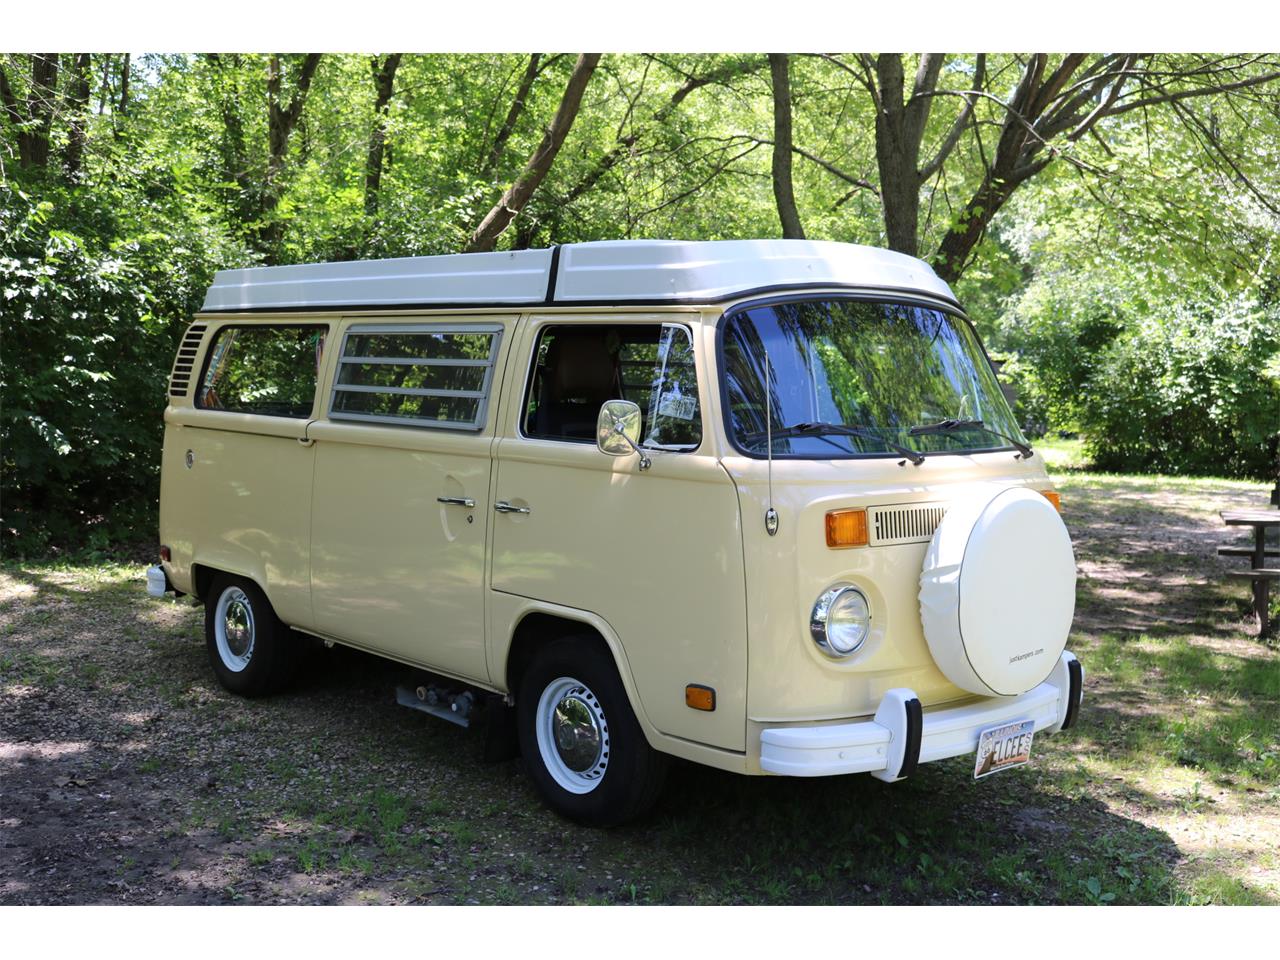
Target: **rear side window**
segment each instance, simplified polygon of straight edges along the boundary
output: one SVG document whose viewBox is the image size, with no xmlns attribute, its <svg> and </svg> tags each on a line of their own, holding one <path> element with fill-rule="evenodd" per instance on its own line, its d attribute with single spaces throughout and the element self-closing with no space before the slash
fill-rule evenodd
<svg viewBox="0 0 1280 960">
<path fill-rule="evenodd" d="M 502 326 L 493 324 L 465 325 L 352 326 L 345 336 L 330 406 L 330 417 L 453 429 L 478 430 L 484 427 Z"/>
<path fill-rule="evenodd" d="M 307 418 L 311 415 L 320 361 L 328 328 L 323 325 L 226 326 L 218 331 L 211 346 L 195 404 L 205 409 L 294 418 Z"/>
<path fill-rule="evenodd" d="M 700 445 L 702 430 L 694 357 L 688 328 L 674 324 L 570 325 L 546 327 L 539 339 L 525 410 L 523 432 L 528 437 L 595 443 L 598 412 L 605 400 L 627 399 L 639 405 L 643 418 L 641 434 L 643 445 L 660 449 L 691 450 Z"/>
</svg>

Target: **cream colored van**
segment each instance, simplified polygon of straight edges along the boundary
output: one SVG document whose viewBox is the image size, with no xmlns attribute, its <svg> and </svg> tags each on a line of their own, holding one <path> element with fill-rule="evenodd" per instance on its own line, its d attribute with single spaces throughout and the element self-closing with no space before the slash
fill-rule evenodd
<svg viewBox="0 0 1280 960">
<path fill-rule="evenodd" d="M 1029 759 L 1033 738 L 1071 726 L 1081 700 L 1082 668 L 1065 648 L 1074 610 L 1075 558 L 1042 462 L 1021 434 L 976 334 L 947 286 L 919 259 L 839 242 L 594 242 L 541 250 L 221 271 L 181 343 L 169 385 L 160 510 L 161 564 L 147 572 L 151 593 L 188 592 L 204 603 L 207 650 L 220 683 L 246 697 L 270 693 L 284 681 L 301 634 L 375 653 L 407 665 L 401 702 L 465 723 L 483 701 L 511 718 L 530 777 L 551 808 L 578 821 L 608 825 L 640 815 L 658 794 L 669 755 L 746 775 L 909 777 L 921 763 L 968 754 L 978 778 Z"/>
</svg>

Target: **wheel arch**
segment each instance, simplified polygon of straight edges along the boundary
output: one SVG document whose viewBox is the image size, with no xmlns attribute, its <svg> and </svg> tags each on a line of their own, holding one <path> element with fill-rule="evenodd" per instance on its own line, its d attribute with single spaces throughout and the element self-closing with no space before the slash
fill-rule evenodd
<svg viewBox="0 0 1280 960">
<path fill-rule="evenodd" d="M 493 673 L 504 682 L 507 695 L 513 699 L 519 687 L 521 677 L 541 648 L 552 641 L 569 636 L 588 638 L 599 645 L 611 657 L 634 713 L 650 745 L 656 745 L 662 738 L 645 713 L 621 640 L 603 618 L 589 612 L 535 601 L 524 601 L 513 614 L 505 650 L 496 651 L 499 668 Z"/>
<path fill-rule="evenodd" d="M 271 602 L 264 570 L 254 569 L 245 569 L 235 563 L 212 561 L 203 559 L 199 561 L 193 561 L 190 567 L 193 595 L 202 603 L 208 600 L 208 593 L 215 579 L 220 575 L 239 577 L 253 582 Z"/>
</svg>

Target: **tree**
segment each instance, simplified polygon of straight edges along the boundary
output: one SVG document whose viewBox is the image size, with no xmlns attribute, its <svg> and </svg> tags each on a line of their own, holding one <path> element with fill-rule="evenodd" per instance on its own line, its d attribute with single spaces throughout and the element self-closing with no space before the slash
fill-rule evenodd
<svg viewBox="0 0 1280 960">
<path fill-rule="evenodd" d="M 545 69 L 561 57 L 557 56 L 543 62 L 541 53 L 532 53 L 529 57 L 525 70 L 512 101 L 503 124 L 496 135 L 480 170 L 480 176 L 484 179 L 488 179 L 494 174 L 504 154 L 508 142 L 520 118 L 524 112 L 529 95 L 535 81 Z"/>
<path fill-rule="evenodd" d="M 10 124 L 16 130 L 20 168 L 42 170 L 47 166 L 50 149 L 50 135 L 57 108 L 58 53 L 39 53 L 30 55 L 30 76 L 25 97 L 19 97 L 2 65 L 0 65 L 0 99 Z"/>
<path fill-rule="evenodd" d="M 261 246 L 270 253 L 278 247 L 283 225 L 274 215 L 283 194 L 284 185 L 283 181 L 290 139 L 301 117 L 314 74 L 321 58 L 321 54 L 307 54 L 303 57 L 293 89 L 286 106 L 284 102 L 284 65 L 279 54 L 269 56 L 267 72 L 268 153 L 260 206 L 261 223 L 259 233 Z"/>
<path fill-rule="evenodd" d="M 88 107 L 90 95 L 90 65 L 91 55 L 87 53 L 72 54 L 72 81 L 67 92 L 66 107 L 69 120 L 69 134 L 64 157 L 65 170 L 68 177 L 74 179 L 79 175 L 87 136 Z"/>
<path fill-rule="evenodd" d="M 783 237 L 803 239 L 805 235 L 796 204 L 792 181 L 792 125 L 789 71 L 789 57 L 785 54 L 769 54 L 772 84 L 774 134 L 772 168 L 772 181 L 774 194 L 783 231 Z"/>
<path fill-rule="evenodd" d="M 477 227 L 465 249 L 469 252 L 493 250 L 498 238 L 523 208 L 549 171 L 578 114 L 586 87 L 600 59 L 600 54 L 581 54 L 576 63 L 557 111 L 541 142 L 530 157 L 518 178 L 503 194 L 500 200 L 485 216 Z"/>
<path fill-rule="evenodd" d="M 1011 56 L 992 72 L 986 55 L 948 60 L 944 54 L 919 55 L 910 94 L 905 93 L 906 57 L 900 54 L 859 55 L 850 62 L 827 54 L 822 58 L 846 73 L 865 91 L 875 110 L 875 145 L 885 235 L 890 247 L 915 256 L 928 240 L 933 247 L 924 251 L 941 277 L 955 282 L 972 260 L 993 218 L 1018 188 L 1056 161 L 1070 162 L 1080 170 L 1100 175 L 1106 171 L 1078 157 L 1076 145 L 1087 136 L 1103 139 L 1107 121 L 1141 109 L 1144 116 L 1202 97 L 1233 98 L 1280 78 L 1280 58 L 1257 56 L 1114 54 L 1092 56 L 1084 54 Z M 939 194 L 953 211 L 940 237 L 923 236 L 920 220 L 921 196 Z M 961 106 L 936 140 L 928 160 L 922 160 L 934 100 L 954 96 Z M 961 164 L 977 161 L 977 177 L 958 176 L 960 195 L 955 197 L 943 178 L 959 156 Z M 942 76 L 971 81 L 955 88 L 939 86 Z M 983 138 L 983 128 L 996 128 L 994 146 Z M 1019 77 L 1010 94 L 1003 94 L 1012 73 Z M 798 149 L 830 170 L 833 165 Z M 966 150 L 956 150 L 967 136 Z"/>
<path fill-rule="evenodd" d="M 377 213 L 387 135 L 387 113 L 393 91 L 395 75 L 403 55 L 395 52 L 380 62 L 375 56 L 370 62 L 375 89 L 374 118 L 368 146 L 364 193 L 364 211 L 370 217 Z"/>
</svg>

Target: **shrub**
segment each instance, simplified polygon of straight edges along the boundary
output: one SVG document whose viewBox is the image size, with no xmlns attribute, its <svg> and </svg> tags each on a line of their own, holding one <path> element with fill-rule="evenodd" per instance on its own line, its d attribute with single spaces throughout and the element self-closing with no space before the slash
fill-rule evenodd
<svg viewBox="0 0 1280 960">
<path fill-rule="evenodd" d="M 1276 474 L 1276 445 L 1280 430 L 1280 306 L 1237 300 L 1216 309 L 1178 306 L 1165 315 L 1151 314 L 1129 322 L 1128 329 L 1097 354 L 1094 367 L 1085 378 L 1078 409 L 1088 452 L 1101 469 L 1272 479 Z"/>
<path fill-rule="evenodd" d="M 0 459 L 3 482 L 0 533 L 5 555 L 32 556 L 55 546 L 75 548 L 135 539 L 154 530 L 166 378 L 180 333 L 203 292 L 211 272 L 196 224 L 173 222 L 145 191 L 101 186 L 92 191 L 43 182 L 29 195 L 8 184 L 0 184 Z"/>
</svg>

